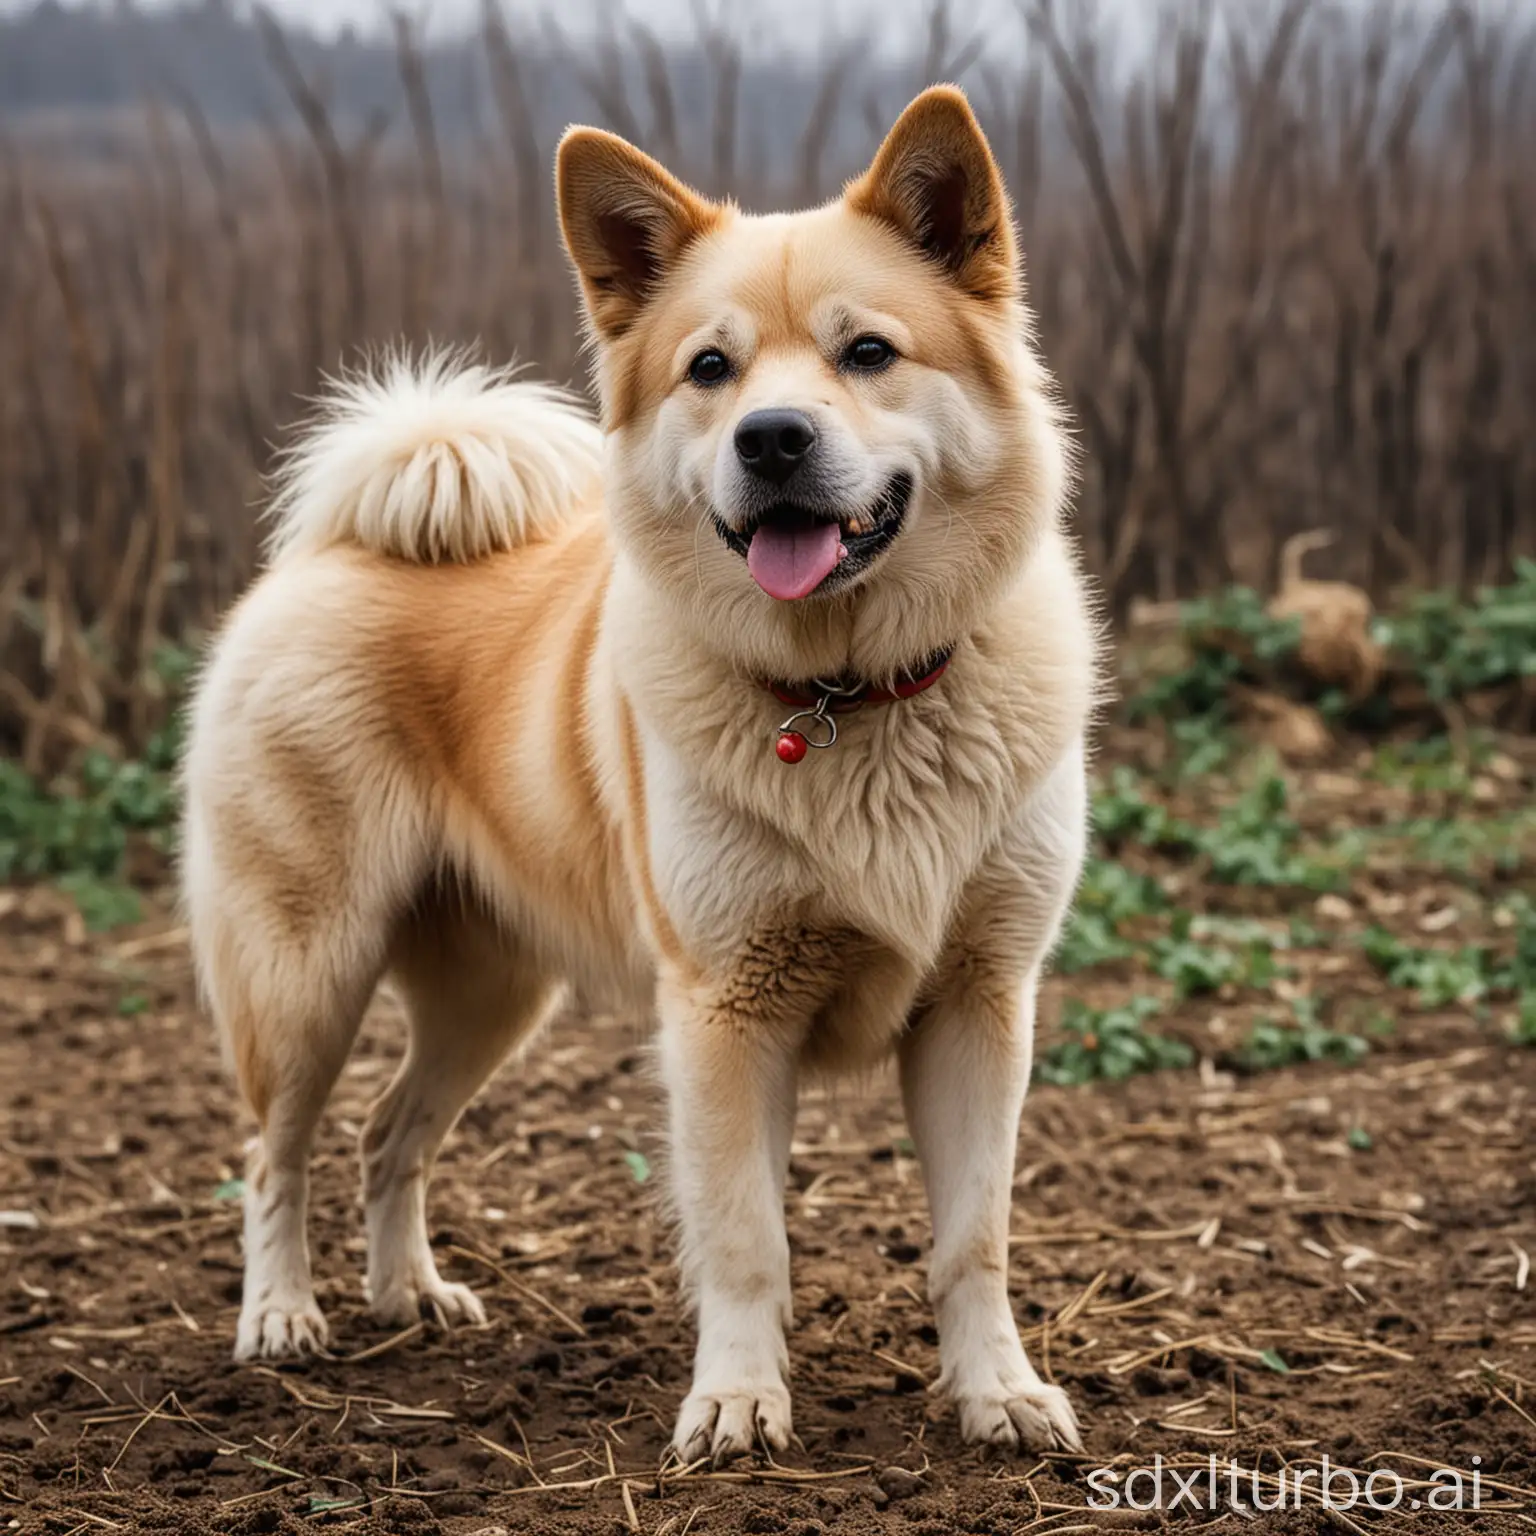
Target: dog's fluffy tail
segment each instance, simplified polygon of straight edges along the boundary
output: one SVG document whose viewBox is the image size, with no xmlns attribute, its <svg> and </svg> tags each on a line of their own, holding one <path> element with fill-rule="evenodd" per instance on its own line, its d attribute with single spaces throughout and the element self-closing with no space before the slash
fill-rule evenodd
<svg viewBox="0 0 1536 1536">
<path fill-rule="evenodd" d="M 514 371 L 473 364 L 459 354 L 434 351 L 419 359 L 396 353 L 364 371 L 330 381 L 314 418 L 284 456 L 276 475 L 267 553 L 273 562 L 340 544 L 355 544 L 383 554 L 423 563 L 465 562 L 547 536 L 596 492 L 601 461 L 602 433 L 576 397 L 553 386 L 515 380 Z"/>
</svg>

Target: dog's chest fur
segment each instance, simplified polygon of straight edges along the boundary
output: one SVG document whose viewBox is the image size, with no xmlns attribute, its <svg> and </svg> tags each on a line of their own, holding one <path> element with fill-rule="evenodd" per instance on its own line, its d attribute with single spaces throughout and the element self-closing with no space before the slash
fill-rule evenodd
<svg viewBox="0 0 1536 1536">
<path fill-rule="evenodd" d="M 935 721 L 889 714 L 844 720 L 840 745 L 793 768 L 779 763 L 761 721 L 754 721 L 746 750 L 763 759 L 733 783 L 725 782 L 718 759 L 701 772 L 663 740 L 647 742 L 647 790 L 650 849 L 658 892 L 685 942 L 703 958 L 723 959 L 759 924 L 792 910 L 815 924 L 866 933 L 924 969 L 938 951 L 955 899 L 1013 810 L 1015 773 L 1001 742 L 977 743 L 965 776 L 948 774 L 934 756 Z"/>
<path fill-rule="evenodd" d="M 961 932 L 978 888 L 1006 910 L 989 914 L 994 929 L 1013 935 L 1019 952 L 1007 958 L 1022 974 L 1034 963 L 1075 881 L 1082 833 L 1081 754 L 1074 745 L 1032 793 L 1016 790 L 1026 779 L 1004 739 L 967 739 L 963 771 L 933 781 L 930 772 L 902 773 L 887 755 L 918 740 L 936 723 L 907 719 L 869 759 L 881 769 L 824 762 L 824 783 L 807 774 L 787 782 L 788 797 L 771 801 L 773 817 L 746 814 L 661 748 L 649 777 L 652 866 L 659 896 L 690 955 L 726 993 L 752 992 L 770 1009 L 773 989 L 816 994 L 803 1058 L 808 1064 L 842 1069 L 878 1060 L 916 1004 L 927 982 L 975 937 Z M 753 977 L 771 977 L 772 987 L 753 984 Z"/>
<path fill-rule="evenodd" d="M 658 895 L 687 947 L 706 963 L 726 961 L 750 933 L 790 912 L 820 927 L 854 931 L 889 948 L 921 974 L 938 958 L 959 897 L 991 851 L 1026 811 L 1030 794 L 1081 732 L 1076 710 L 1040 710 L 1038 695 L 974 648 L 956 661 L 953 679 L 917 698 L 843 716 L 837 745 L 791 767 L 779 762 L 773 751 L 773 719 L 784 707 L 734 689 L 690 730 L 644 728 L 649 852 Z"/>
<path fill-rule="evenodd" d="M 859 1013 L 866 992 L 886 1011 L 920 988 L 953 941 L 968 892 L 978 880 L 1049 925 L 1074 880 L 1082 830 L 1080 747 L 1093 703 L 1093 635 L 1074 572 L 1051 550 L 986 623 L 966 637 L 939 683 L 916 697 L 839 716 L 837 744 L 787 766 L 774 753 L 776 728 L 791 711 L 759 683 L 719 664 L 653 615 L 649 625 L 620 621 L 605 638 L 606 665 L 634 717 L 648 882 L 690 966 L 722 976 L 770 936 L 795 932 L 828 937 L 867 958 L 846 972 L 836 1011 Z M 1075 796 L 1045 791 L 1060 768 L 1078 783 Z"/>
</svg>

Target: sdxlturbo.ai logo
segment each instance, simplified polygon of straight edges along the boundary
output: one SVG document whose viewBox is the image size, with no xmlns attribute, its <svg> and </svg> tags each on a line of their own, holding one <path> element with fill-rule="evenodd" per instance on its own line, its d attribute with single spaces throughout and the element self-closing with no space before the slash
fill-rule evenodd
<svg viewBox="0 0 1536 1536">
<path fill-rule="evenodd" d="M 1401 1509 L 1472 1510 L 1481 1509 L 1480 1457 L 1473 1457 L 1473 1469 L 1468 1477 L 1453 1468 L 1437 1468 L 1427 1476 L 1409 1481 L 1390 1467 L 1366 1472 L 1332 1465 L 1326 1453 L 1318 1464 L 1285 1466 L 1272 1471 L 1242 1467 L 1233 1460 L 1221 1465 L 1213 1453 L 1205 1463 L 1166 1464 L 1159 1453 L 1151 1466 L 1141 1466 L 1125 1474 L 1113 1468 L 1098 1468 L 1087 1475 L 1089 1510 L 1162 1510 L 1265 1512 L 1313 1506 L 1344 1512 L 1359 1506 L 1383 1512 Z"/>
</svg>

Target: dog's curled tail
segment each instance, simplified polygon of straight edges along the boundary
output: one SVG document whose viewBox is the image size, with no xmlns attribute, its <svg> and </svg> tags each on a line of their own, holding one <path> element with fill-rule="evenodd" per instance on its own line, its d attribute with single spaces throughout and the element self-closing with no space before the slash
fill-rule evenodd
<svg viewBox="0 0 1536 1536">
<path fill-rule="evenodd" d="M 418 563 L 461 563 L 545 537 L 596 494 L 603 434 L 576 396 L 553 386 L 516 380 L 512 368 L 491 369 L 450 352 L 432 352 L 418 359 L 394 353 L 366 369 L 328 381 L 314 417 L 283 456 L 275 476 L 267 551 L 272 562 L 348 543 Z"/>
</svg>

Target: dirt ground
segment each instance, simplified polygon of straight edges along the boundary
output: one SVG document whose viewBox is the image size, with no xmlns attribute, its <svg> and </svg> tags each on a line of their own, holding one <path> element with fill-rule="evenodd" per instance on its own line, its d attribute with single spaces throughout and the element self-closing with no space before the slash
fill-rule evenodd
<svg viewBox="0 0 1536 1536">
<path fill-rule="evenodd" d="M 1170 1030 L 1200 1047 L 1201 1066 L 1088 1087 L 1035 1089 L 1027 1106 L 1015 1190 L 1013 1292 L 1032 1358 L 1071 1393 L 1086 1427 L 1086 1456 L 1000 1459 L 961 1447 L 951 1414 L 926 1388 L 936 1374 L 936 1340 L 922 1288 L 929 1222 L 891 1080 L 811 1094 L 797 1132 L 787 1204 L 794 1264 L 793 1388 L 801 1450 L 773 1465 L 661 1473 L 665 1441 L 687 1381 L 692 1334 L 679 1309 L 657 1188 L 663 1177 L 659 1108 L 638 1029 L 610 1021 L 563 1020 L 474 1104 L 446 1151 L 431 1197 L 434 1242 L 446 1274 L 477 1286 L 492 1312 L 487 1329 L 446 1333 L 424 1323 L 391 1337 L 364 1310 L 354 1144 L 368 1104 L 389 1078 L 402 1038 L 391 999 L 382 997 L 324 1121 L 314 1173 L 313 1256 L 335 1358 L 279 1368 L 230 1363 L 240 1283 L 238 1176 L 247 1126 L 195 1004 L 182 936 L 168 916 L 97 939 L 51 891 L 0 893 L 0 1526 L 29 1531 L 499 1533 L 1055 1533 L 1107 1529 L 1530 1531 L 1536 1526 L 1536 1051 L 1510 1046 L 1486 1018 L 1412 1010 L 1344 946 L 1326 941 L 1296 958 L 1306 984 L 1386 1007 L 1396 1022 L 1364 1061 L 1233 1076 L 1215 1046 L 1254 1000 L 1228 995 L 1178 1004 Z M 1326 1454 L 1336 1466 L 1398 1472 L 1408 1486 L 1395 1513 L 1322 1511 L 1311 1498 L 1278 1513 L 1087 1513 L 1091 1468 L 1186 1467 L 1298 1468 Z M 1467 889 L 1387 867 L 1356 876 L 1347 897 L 1409 931 L 1448 901 L 1481 922 Z M 1480 1475 L 1480 1512 L 1430 1509 L 1434 1468 Z M 1309 819 L 1361 814 L 1337 776 L 1307 786 Z M 1054 979 L 1045 1017 L 1103 980 Z"/>
</svg>

